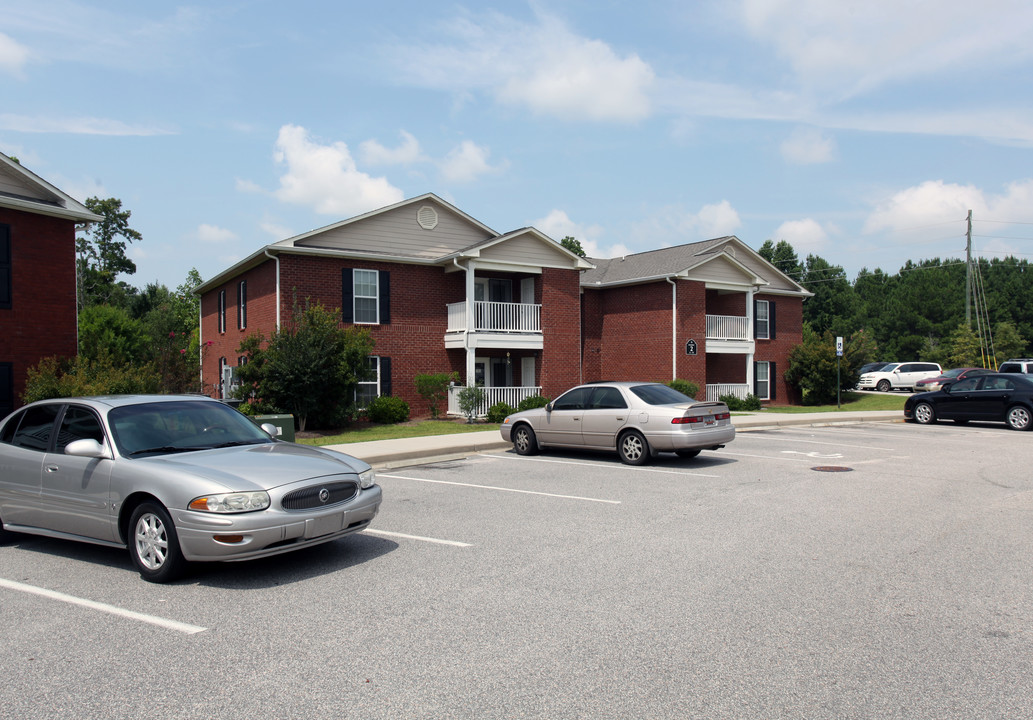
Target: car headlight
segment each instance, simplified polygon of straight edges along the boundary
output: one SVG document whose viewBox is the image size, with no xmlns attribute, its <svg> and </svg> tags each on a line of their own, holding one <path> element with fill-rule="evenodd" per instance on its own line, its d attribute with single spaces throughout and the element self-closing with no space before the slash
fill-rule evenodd
<svg viewBox="0 0 1033 720">
<path fill-rule="evenodd" d="M 268 493 L 264 491 L 229 493 L 210 495 L 197 498 L 191 501 L 188 506 L 191 510 L 216 513 L 242 513 L 263 510 L 269 507 L 270 501 Z"/>
<path fill-rule="evenodd" d="M 376 484 L 376 478 L 374 469 L 370 469 L 358 474 L 361 489 L 366 489 L 371 487 Z"/>
</svg>

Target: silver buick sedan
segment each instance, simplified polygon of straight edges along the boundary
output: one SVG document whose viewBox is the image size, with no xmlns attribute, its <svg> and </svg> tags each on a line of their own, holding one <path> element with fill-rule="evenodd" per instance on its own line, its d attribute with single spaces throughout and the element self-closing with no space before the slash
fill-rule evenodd
<svg viewBox="0 0 1033 720">
<path fill-rule="evenodd" d="M 10 531 L 126 548 L 144 580 L 163 583 L 179 576 L 191 561 L 234 561 L 265 557 L 327 542 L 366 528 L 377 513 L 383 496 L 369 464 L 345 454 L 271 439 L 274 426 L 261 427 L 220 401 L 197 396 L 110 396 L 48 400 L 26 405 L 0 422 L 0 535 Z"/>
<path fill-rule="evenodd" d="M 607 382 L 582 385 L 568 391 L 544 407 L 516 413 L 507 417 L 500 428 L 503 440 L 514 443 L 515 452 L 522 455 L 534 454 L 541 448 L 562 447 L 616 451 L 622 462 L 634 465 L 643 464 L 660 452 L 672 452 L 687 458 L 695 457 L 703 450 L 717 450 L 735 438 L 735 432 L 726 403 L 697 401 L 663 384 L 635 382 Z"/>
</svg>

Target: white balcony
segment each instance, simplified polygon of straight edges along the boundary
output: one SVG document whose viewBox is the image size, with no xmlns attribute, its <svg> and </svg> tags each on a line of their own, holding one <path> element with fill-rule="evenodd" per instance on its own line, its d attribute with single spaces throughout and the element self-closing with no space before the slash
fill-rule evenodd
<svg viewBox="0 0 1033 720">
<path fill-rule="evenodd" d="M 727 340 L 741 340 L 746 341 L 751 340 L 749 317 L 743 316 L 706 315 L 706 339 Z"/>
<path fill-rule="evenodd" d="M 445 342 L 447 348 L 487 348 L 542 349 L 541 304 L 475 301 L 473 319 L 468 318 L 466 302 L 447 304 L 448 321 Z"/>
<path fill-rule="evenodd" d="M 747 384 L 739 384 L 724 383 L 720 384 L 706 384 L 706 401 L 718 401 L 722 395 L 733 395 L 744 401 L 750 392 L 750 386 Z"/>
<path fill-rule="evenodd" d="M 541 386 L 527 386 L 517 387 L 481 387 L 484 394 L 484 400 L 474 416 L 481 417 L 486 415 L 489 408 L 502 401 L 516 409 L 521 401 L 525 398 L 541 394 Z M 454 386 L 449 389 L 448 400 L 448 414 L 454 416 L 464 416 L 459 407 L 457 393 L 462 390 L 462 386 Z"/>
</svg>

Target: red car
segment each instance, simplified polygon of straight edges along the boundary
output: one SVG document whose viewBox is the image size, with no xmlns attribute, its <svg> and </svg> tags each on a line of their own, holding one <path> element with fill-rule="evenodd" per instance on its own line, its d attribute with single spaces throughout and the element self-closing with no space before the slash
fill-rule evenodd
<svg viewBox="0 0 1033 720">
<path fill-rule="evenodd" d="M 944 372 L 938 376 L 917 381 L 914 390 L 916 392 L 925 392 L 938 390 L 947 382 L 954 382 L 969 377 L 987 374 L 994 371 L 982 368 L 955 368 Z"/>
</svg>

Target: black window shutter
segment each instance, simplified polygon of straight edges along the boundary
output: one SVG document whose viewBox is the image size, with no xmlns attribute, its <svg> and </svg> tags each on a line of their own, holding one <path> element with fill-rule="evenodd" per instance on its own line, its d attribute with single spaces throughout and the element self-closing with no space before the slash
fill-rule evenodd
<svg viewBox="0 0 1033 720">
<path fill-rule="evenodd" d="M 354 319 L 353 284 L 353 275 L 351 267 L 342 269 L 342 292 L 341 319 L 343 323 L 353 323 Z"/>
<path fill-rule="evenodd" d="M 388 324 L 391 322 L 390 317 L 390 271 L 379 271 L 379 324 Z"/>
<path fill-rule="evenodd" d="M 768 376 L 769 394 L 769 400 L 774 401 L 776 398 L 776 363 L 772 361 L 768 365 L 769 372 Z"/>
<path fill-rule="evenodd" d="M 776 324 L 775 319 L 776 315 L 775 302 L 770 300 L 768 304 L 769 312 L 769 339 L 774 340 L 776 337 Z"/>
<path fill-rule="evenodd" d="M 379 361 L 380 363 L 380 391 L 381 395 L 386 396 L 392 395 L 391 362 L 391 358 L 381 356 Z"/>
<path fill-rule="evenodd" d="M 9 310 L 12 306 L 12 266 L 10 234 L 10 227 L 7 225 L 0 225 L 0 308 Z"/>
<path fill-rule="evenodd" d="M 13 368 L 13 364 L 8 362 L 0 363 L 0 416 L 5 416 L 14 410 Z"/>
<path fill-rule="evenodd" d="M 237 301 L 238 307 L 238 325 L 239 329 L 245 329 L 247 326 L 247 289 L 246 280 L 242 280 L 238 285 L 238 297 Z"/>
<path fill-rule="evenodd" d="M 758 368 L 759 362 L 754 361 L 753 366 L 754 364 L 753 371 L 754 385 L 752 389 L 752 393 L 759 398 L 762 395 L 759 391 Z"/>
</svg>

